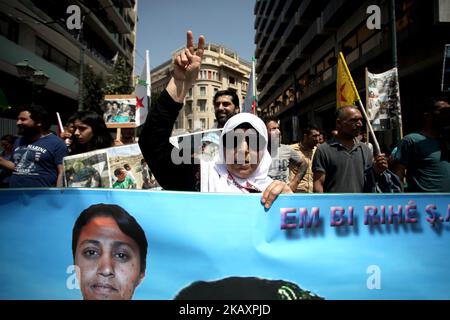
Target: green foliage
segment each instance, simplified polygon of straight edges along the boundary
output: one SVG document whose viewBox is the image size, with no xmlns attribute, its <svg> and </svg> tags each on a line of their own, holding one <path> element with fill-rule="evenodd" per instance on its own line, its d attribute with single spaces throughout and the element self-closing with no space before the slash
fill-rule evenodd
<svg viewBox="0 0 450 320">
<path fill-rule="evenodd" d="M 104 87 L 104 94 L 130 94 L 134 91 L 134 87 L 131 86 L 132 81 L 131 80 L 132 72 L 132 68 L 127 64 L 124 56 L 119 55 L 114 65 L 111 75 L 107 77 L 105 86 Z"/>
<path fill-rule="evenodd" d="M 104 79 L 102 74 L 95 74 L 91 66 L 85 65 L 83 76 L 83 106 L 84 110 L 93 111 L 102 114 L 103 112 L 102 107 L 104 92 Z"/>
</svg>

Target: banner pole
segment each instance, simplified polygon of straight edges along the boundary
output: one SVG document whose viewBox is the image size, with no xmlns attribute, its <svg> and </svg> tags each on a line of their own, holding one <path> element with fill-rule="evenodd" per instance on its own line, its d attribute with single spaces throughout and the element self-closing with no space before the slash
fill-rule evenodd
<svg viewBox="0 0 450 320">
<path fill-rule="evenodd" d="M 366 66 L 365 71 L 365 79 L 366 97 L 366 112 L 368 112 L 367 105 L 369 100 L 368 83 L 368 69 Z M 368 143 L 370 139 L 369 128 L 369 127 L 367 123 L 366 128 L 367 141 Z M 370 121 L 368 118 L 367 121 Z"/>
<path fill-rule="evenodd" d="M 358 102 L 359 106 L 364 117 L 371 136 L 373 140 L 374 151 L 375 155 L 377 155 L 381 153 L 380 147 L 377 139 L 375 135 L 373 130 L 372 125 L 371 125 L 364 107 L 361 100 L 359 98 Z"/>
</svg>

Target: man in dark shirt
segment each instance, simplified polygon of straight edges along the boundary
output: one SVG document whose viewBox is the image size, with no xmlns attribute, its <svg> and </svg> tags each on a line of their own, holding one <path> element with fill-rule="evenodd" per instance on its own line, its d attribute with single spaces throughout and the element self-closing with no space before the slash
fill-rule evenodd
<svg viewBox="0 0 450 320">
<path fill-rule="evenodd" d="M 0 166 L 13 171 L 10 181 L 10 187 L 14 188 L 27 187 L 62 187 L 63 159 L 67 154 L 67 148 L 63 140 L 49 132 L 50 124 L 50 118 L 48 113 L 42 106 L 32 105 L 23 108 L 18 117 L 17 123 L 19 130 L 19 134 L 23 136 L 15 141 L 11 162 L 0 157 Z"/>
<path fill-rule="evenodd" d="M 442 97 L 428 99 L 424 105 L 423 112 L 424 124 L 420 131 L 406 135 L 402 140 L 394 157 L 393 171 L 403 180 L 406 172 L 407 191 L 412 192 L 450 192 L 450 159 L 449 155 L 450 135 L 450 105 Z"/>
<path fill-rule="evenodd" d="M 337 109 L 336 127 L 338 131 L 337 136 L 320 145 L 314 155 L 312 168 L 314 175 L 314 192 L 319 193 L 327 192 L 334 193 L 360 193 L 370 190 L 375 180 L 387 169 L 387 160 L 384 154 L 377 155 L 374 162 L 370 149 L 364 144 L 355 139 L 358 135 L 362 127 L 362 115 L 356 106 L 345 106 Z"/>
</svg>

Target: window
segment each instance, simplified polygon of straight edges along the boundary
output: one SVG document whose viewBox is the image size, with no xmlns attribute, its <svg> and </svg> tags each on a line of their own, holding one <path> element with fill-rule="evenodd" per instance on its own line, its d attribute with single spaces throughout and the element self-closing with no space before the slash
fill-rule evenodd
<svg viewBox="0 0 450 320">
<path fill-rule="evenodd" d="M 208 80 L 212 80 L 212 72 L 211 71 L 207 71 L 208 75 Z"/>
<path fill-rule="evenodd" d="M 332 64 L 334 56 L 334 51 L 330 51 L 318 62 L 317 62 L 315 66 L 316 70 L 316 74 L 322 73 L 326 70 L 332 67 L 335 64 Z"/>
<path fill-rule="evenodd" d="M 207 71 L 205 70 L 200 70 L 200 79 L 207 79 Z"/>
<path fill-rule="evenodd" d="M 205 95 L 206 97 L 206 87 L 200 87 L 200 96 L 204 97 Z"/>
<path fill-rule="evenodd" d="M 190 88 L 188 92 L 188 96 L 191 97 L 192 97 L 192 88 Z"/>
<path fill-rule="evenodd" d="M 186 114 L 191 114 L 192 112 L 192 101 L 188 101 L 187 103 L 186 101 L 186 107 L 185 111 L 186 109 Z"/>
<path fill-rule="evenodd" d="M 205 112 L 206 110 L 206 100 L 198 100 L 197 104 L 200 110 L 200 112 Z"/>
<path fill-rule="evenodd" d="M 360 52 L 360 48 L 362 48 L 366 42 L 371 41 L 370 49 L 374 47 L 378 44 L 378 40 L 374 40 L 374 36 L 381 32 L 374 29 L 368 29 L 365 23 L 363 23 L 347 36 L 342 42 L 342 51 L 345 57 L 348 64 L 355 60 L 359 58 L 360 54 L 365 54 L 362 52 Z M 367 48 L 364 50 L 367 51 Z"/>
<path fill-rule="evenodd" d="M 205 129 L 206 127 L 206 119 L 202 118 L 201 117 L 200 122 L 201 129 Z"/>
<path fill-rule="evenodd" d="M 19 28 L 19 27 L 18 23 L 2 13 L 0 13 L 0 35 L 1 35 L 12 41 L 16 43 L 18 42 Z"/>
<path fill-rule="evenodd" d="M 36 48 L 35 50 L 36 54 L 40 56 L 46 60 L 58 66 L 64 70 L 78 77 L 79 64 L 74 61 L 60 51 L 53 47 L 49 44 L 40 38 L 36 37 Z"/>
<path fill-rule="evenodd" d="M 233 84 L 233 86 L 236 82 L 235 78 L 230 76 L 229 79 L 229 84 Z"/>
<path fill-rule="evenodd" d="M 190 119 L 188 119 L 188 129 L 191 130 L 192 130 L 192 120 Z"/>
</svg>

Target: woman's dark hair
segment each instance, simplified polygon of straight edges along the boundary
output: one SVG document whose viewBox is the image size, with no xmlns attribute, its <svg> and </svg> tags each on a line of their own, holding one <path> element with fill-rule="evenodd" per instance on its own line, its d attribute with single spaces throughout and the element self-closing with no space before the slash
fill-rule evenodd
<svg viewBox="0 0 450 320">
<path fill-rule="evenodd" d="M 85 145 L 82 145 L 76 142 L 72 149 L 71 154 L 76 154 L 99 149 L 108 148 L 113 145 L 113 139 L 108 129 L 102 116 L 94 112 L 88 111 L 79 111 L 69 118 L 74 122 L 77 120 L 91 127 L 93 135 L 92 140 Z"/>
<path fill-rule="evenodd" d="M 145 233 L 134 217 L 121 207 L 117 205 L 100 203 L 98 204 L 92 205 L 83 211 L 77 219 L 74 225 L 72 235 L 72 251 L 74 260 L 75 260 L 76 250 L 80 234 L 84 226 L 88 224 L 93 218 L 100 217 L 110 217 L 115 220 L 120 230 L 135 241 L 139 247 L 140 261 L 140 271 L 145 273 L 147 250 L 148 245 Z"/>
</svg>

